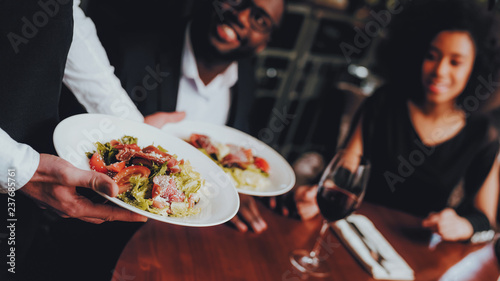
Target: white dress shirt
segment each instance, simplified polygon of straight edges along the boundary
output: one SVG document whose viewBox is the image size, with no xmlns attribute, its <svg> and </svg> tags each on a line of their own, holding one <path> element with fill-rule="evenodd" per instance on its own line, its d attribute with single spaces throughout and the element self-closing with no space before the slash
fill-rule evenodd
<svg viewBox="0 0 500 281">
<path fill-rule="evenodd" d="M 182 57 L 181 77 L 179 86 L 176 110 L 186 112 L 186 116 L 185 120 L 198 121 L 223 125 L 227 122 L 231 101 L 230 88 L 234 86 L 238 79 L 238 67 L 237 62 L 233 62 L 224 72 L 218 75 L 206 86 L 200 78 L 197 65 L 192 46 L 190 36 L 190 24 L 187 25 L 185 39 Z"/>
<path fill-rule="evenodd" d="M 114 74 L 114 69 L 110 64 L 105 51 L 98 38 L 94 24 L 83 12 L 79 6 L 81 0 L 75 0 L 73 9 L 74 25 L 73 41 L 69 51 L 63 81 L 66 86 L 73 92 L 78 100 L 86 109 L 90 113 L 101 113 L 143 122 L 144 119 L 120 84 L 119 80 Z M 28 145 L 16 142 L 4 131 L 0 128 L 0 193 L 6 193 L 8 189 L 8 173 L 9 169 L 15 170 L 15 176 L 11 177 L 16 182 L 12 187 L 17 190 L 25 185 L 33 176 L 38 166 L 40 158 L 40 154 Z"/>
<path fill-rule="evenodd" d="M 95 27 L 91 19 L 86 17 L 84 13 L 79 6 L 81 0 L 75 0 L 73 9 L 74 23 L 74 28 L 73 41 L 69 51 L 64 74 L 63 82 L 74 94 L 77 99 L 85 108 L 90 113 L 101 113 L 143 122 L 144 118 L 121 85 L 119 80 L 114 74 L 114 67 L 111 66 L 109 60 L 105 51 L 97 36 Z"/>
<path fill-rule="evenodd" d="M 28 145 L 14 141 L 4 130 L 0 129 L 0 193 L 7 193 L 7 191 L 13 191 L 18 189 L 25 185 L 33 176 L 39 164 L 40 156 L 41 155 Z M 9 176 L 9 170 L 14 171 L 13 175 Z M 9 181 L 10 177 L 11 189 L 8 189 Z"/>
</svg>

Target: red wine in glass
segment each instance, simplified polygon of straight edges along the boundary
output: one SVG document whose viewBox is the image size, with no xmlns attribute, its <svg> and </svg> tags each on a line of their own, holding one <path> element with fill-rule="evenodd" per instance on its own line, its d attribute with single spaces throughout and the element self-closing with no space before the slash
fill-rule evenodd
<svg viewBox="0 0 500 281">
<path fill-rule="evenodd" d="M 297 269 L 312 276 L 323 277 L 329 275 L 330 270 L 324 260 L 319 259 L 319 255 L 321 248 L 321 239 L 325 234 L 329 226 L 328 222 L 333 222 L 342 219 L 346 217 L 356 210 L 363 198 L 370 170 L 370 163 L 361 155 L 351 151 L 341 150 L 335 156 L 324 171 L 320 181 L 316 197 L 317 203 L 324 220 L 320 233 L 320 239 L 317 240 L 311 251 L 301 250 L 295 250 L 290 255 L 290 260 L 293 266 Z"/>
<path fill-rule="evenodd" d="M 319 208 L 322 215 L 327 221 L 332 222 L 342 219 L 346 217 L 352 213 L 357 207 L 359 203 L 359 197 L 355 195 L 344 189 L 336 187 L 331 188 L 320 186 L 317 195 L 317 203 Z"/>
</svg>

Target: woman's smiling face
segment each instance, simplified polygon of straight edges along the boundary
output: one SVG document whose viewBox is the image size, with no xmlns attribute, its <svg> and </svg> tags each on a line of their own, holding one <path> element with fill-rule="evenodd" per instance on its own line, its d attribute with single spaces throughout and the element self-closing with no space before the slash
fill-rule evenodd
<svg viewBox="0 0 500 281">
<path fill-rule="evenodd" d="M 473 67 L 476 55 L 476 50 L 474 42 L 468 32 L 462 31 L 441 31 L 434 39 L 431 43 L 422 65 L 422 78 L 425 100 L 428 102 L 437 104 L 453 102 L 462 93 L 466 86 L 470 77 Z"/>
</svg>

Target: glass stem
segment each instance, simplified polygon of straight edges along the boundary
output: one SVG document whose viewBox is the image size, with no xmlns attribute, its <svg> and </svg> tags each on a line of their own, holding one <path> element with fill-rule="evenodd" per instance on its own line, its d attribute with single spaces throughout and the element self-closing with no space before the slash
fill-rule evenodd
<svg viewBox="0 0 500 281">
<path fill-rule="evenodd" d="M 314 246 L 310 253 L 310 257 L 315 261 L 319 260 L 318 259 L 319 253 L 320 255 L 321 246 L 323 239 L 329 226 L 328 222 L 325 220 L 324 219 L 320 232 L 319 236 L 316 241 Z"/>
</svg>

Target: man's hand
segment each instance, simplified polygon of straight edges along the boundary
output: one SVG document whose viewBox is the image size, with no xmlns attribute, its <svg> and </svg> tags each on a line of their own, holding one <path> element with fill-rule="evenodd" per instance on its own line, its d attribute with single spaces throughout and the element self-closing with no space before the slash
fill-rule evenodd
<svg viewBox="0 0 500 281">
<path fill-rule="evenodd" d="M 463 241 L 469 239 L 473 234 L 473 228 L 468 220 L 458 215 L 452 208 L 447 208 L 438 213 L 434 213 L 430 214 L 427 218 L 422 221 L 422 226 L 430 229 L 441 236 L 443 240 L 448 241 Z"/>
<path fill-rule="evenodd" d="M 170 123 L 174 123 L 182 121 L 185 118 L 186 114 L 185 112 L 157 112 L 152 114 L 145 117 L 144 121 L 145 123 L 158 128 L 162 128 L 165 124 Z"/>
<path fill-rule="evenodd" d="M 106 175 L 97 172 L 80 170 L 61 158 L 51 155 L 45 154 L 41 154 L 38 168 L 30 182 L 19 190 L 24 193 L 35 201 L 40 207 L 53 209 L 56 213 L 65 218 L 76 218 L 87 222 L 99 224 L 105 221 L 114 221 L 114 220 L 135 222 L 140 221 L 145 222 L 147 218 L 119 207 L 94 203 L 76 192 L 76 186 L 90 188 L 108 195 L 114 198 L 118 193 L 118 187 L 116 183 Z"/>
<path fill-rule="evenodd" d="M 240 231 L 245 233 L 248 229 L 247 224 L 253 229 L 255 233 L 261 233 L 267 229 L 267 224 L 262 218 L 256 204 L 255 199 L 251 196 L 247 195 L 239 194 L 240 200 L 240 208 L 238 214 L 231 219 L 231 221 L 236 227 Z"/>
</svg>

